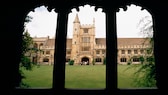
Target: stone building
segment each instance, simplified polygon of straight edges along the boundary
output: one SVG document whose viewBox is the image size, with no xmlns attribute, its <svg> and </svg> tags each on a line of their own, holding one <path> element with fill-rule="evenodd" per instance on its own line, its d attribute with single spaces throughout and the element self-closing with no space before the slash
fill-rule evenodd
<svg viewBox="0 0 168 95">
<path fill-rule="evenodd" d="M 104 38 L 96 38 L 95 35 L 95 21 L 93 18 L 93 24 L 85 25 L 81 25 L 80 22 L 78 15 L 77 14 L 73 23 L 73 37 L 71 38 L 67 38 L 66 55 L 66 62 L 68 62 L 70 60 L 74 60 L 75 64 L 88 64 L 88 65 L 93 64 L 94 61 L 95 63 L 96 64 L 103 64 L 104 61 L 106 57 L 106 39 Z M 118 51 L 118 60 L 117 58 L 118 64 L 127 64 L 129 60 L 132 60 L 134 64 L 136 64 L 140 63 L 139 56 L 143 56 L 147 54 L 146 53 L 147 50 L 150 46 L 149 41 L 148 41 L 144 38 L 119 38 L 117 39 Z M 43 52 L 39 52 L 32 58 L 37 60 L 35 60 L 35 61 L 40 64 L 53 64 L 54 62 L 54 45 L 58 43 L 55 43 L 55 38 L 45 37 L 34 37 L 33 39 L 34 43 L 34 47 L 35 47 L 41 50 Z"/>
</svg>

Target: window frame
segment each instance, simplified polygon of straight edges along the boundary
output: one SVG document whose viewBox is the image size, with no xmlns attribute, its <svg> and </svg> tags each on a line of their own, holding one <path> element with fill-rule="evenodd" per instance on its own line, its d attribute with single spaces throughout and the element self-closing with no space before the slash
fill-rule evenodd
<svg viewBox="0 0 168 95">
<path fill-rule="evenodd" d="M 93 94 L 99 95 L 106 94 L 108 93 L 109 95 L 116 94 L 128 94 L 133 95 L 137 93 L 142 93 L 142 95 L 149 94 L 157 95 L 158 89 L 153 88 L 149 89 L 144 88 L 142 89 L 118 89 L 117 86 L 117 49 L 116 22 L 116 18 L 115 11 L 109 11 L 112 13 L 106 12 L 106 47 L 107 45 L 106 52 L 107 50 L 106 54 L 106 88 L 104 89 L 67 89 L 64 87 L 64 83 L 65 81 L 63 80 L 61 80 L 65 78 L 65 64 L 56 64 L 59 63 L 65 63 L 66 59 L 66 37 L 67 30 L 68 14 L 63 12 L 58 13 L 57 24 L 57 28 L 58 28 L 56 32 L 57 37 L 54 41 L 58 44 L 55 44 L 55 51 L 57 51 L 54 55 L 54 59 L 56 59 L 56 61 L 54 61 L 54 66 L 53 75 L 56 75 L 54 76 L 53 77 L 53 87 L 48 89 L 37 89 L 39 88 L 31 89 L 17 89 L 16 88 L 15 93 L 20 93 L 19 95 L 25 95 L 25 92 L 27 95 L 30 94 L 35 95 L 41 93 L 43 94 L 41 95 L 49 95 L 52 93 L 57 94 L 57 93 L 69 95 L 78 95 L 82 93 L 84 94 L 82 95 L 95 95 Z M 113 62 L 116 64 L 111 64 L 109 63 Z M 65 51 L 65 52 L 62 53 L 61 51 Z M 61 77 L 56 77 L 56 76 L 60 76 Z M 113 25 L 113 27 L 110 26 Z"/>
</svg>

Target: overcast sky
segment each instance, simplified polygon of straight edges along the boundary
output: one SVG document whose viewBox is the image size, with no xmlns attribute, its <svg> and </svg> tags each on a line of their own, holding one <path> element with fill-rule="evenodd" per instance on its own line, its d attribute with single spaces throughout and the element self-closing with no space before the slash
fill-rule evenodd
<svg viewBox="0 0 168 95">
<path fill-rule="evenodd" d="M 36 8 L 34 12 L 29 12 L 29 16 L 33 17 L 32 21 L 27 24 L 26 27 L 28 30 L 31 36 L 33 37 L 37 36 L 38 37 L 45 37 L 47 36 L 54 37 L 55 35 L 57 20 L 57 13 L 53 12 L 55 11 L 48 12 L 46 8 L 43 6 Z M 137 27 L 137 25 L 141 18 L 147 16 L 152 16 L 145 10 L 141 11 L 141 7 L 133 5 L 129 6 L 127 11 L 123 11 L 121 8 L 120 11 L 116 13 L 117 17 L 117 36 L 120 37 L 141 37 L 144 35 L 140 35 L 139 30 Z M 69 14 L 68 19 L 68 37 L 72 37 L 73 26 L 73 22 L 75 18 L 75 17 L 77 13 L 81 24 L 93 24 L 93 18 L 95 19 L 95 23 L 96 31 L 95 29 L 96 35 L 96 37 L 105 37 L 105 13 L 101 11 L 103 10 L 99 8 L 97 12 L 94 11 L 94 7 L 91 7 L 88 5 L 80 7 L 79 6 L 80 10 L 81 11 L 77 12 L 76 9 L 72 9 L 72 12 Z"/>
</svg>

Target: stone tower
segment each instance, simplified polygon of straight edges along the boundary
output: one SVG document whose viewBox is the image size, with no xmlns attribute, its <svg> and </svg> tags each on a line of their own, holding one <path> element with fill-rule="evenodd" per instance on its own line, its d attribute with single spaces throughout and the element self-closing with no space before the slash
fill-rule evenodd
<svg viewBox="0 0 168 95">
<path fill-rule="evenodd" d="M 75 64 L 80 64 L 82 62 L 87 62 L 87 64 L 90 64 L 92 62 L 94 54 L 95 38 L 95 21 L 93 18 L 93 24 L 91 24 L 81 25 L 79 19 L 78 15 L 77 13 L 74 21 L 73 24 L 73 31 L 72 44 L 71 59 L 75 61 Z"/>
<path fill-rule="evenodd" d="M 80 26 L 80 22 L 78 16 L 78 15 L 77 13 L 74 21 L 73 24 L 73 31 L 72 44 L 71 58 L 71 60 L 75 60 L 76 61 L 78 52 L 79 52 L 79 36 Z M 76 63 L 76 62 L 75 62 L 75 63 Z"/>
</svg>

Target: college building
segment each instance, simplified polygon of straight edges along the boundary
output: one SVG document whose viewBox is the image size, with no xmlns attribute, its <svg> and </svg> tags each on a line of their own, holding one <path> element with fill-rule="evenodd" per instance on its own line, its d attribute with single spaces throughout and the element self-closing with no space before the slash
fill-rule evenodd
<svg viewBox="0 0 168 95">
<path fill-rule="evenodd" d="M 93 24 L 81 25 L 80 22 L 78 15 L 76 15 L 76 16 L 73 23 L 73 34 L 72 38 L 67 38 L 66 47 L 66 62 L 67 64 L 70 60 L 74 60 L 74 64 L 84 64 L 82 63 L 89 65 L 93 64 L 93 61 L 96 64 L 103 64 L 104 61 L 106 57 L 106 38 L 96 38 L 95 35 L 95 21 L 93 18 Z M 117 62 L 118 60 L 118 64 L 127 64 L 130 60 L 135 64 L 139 64 L 140 62 L 139 56 L 146 56 L 148 48 L 150 48 L 150 46 L 149 41 L 145 38 L 117 38 L 118 55 Z M 55 45 L 55 38 L 51 38 L 48 36 L 46 37 L 33 37 L 33 45 L 34 47 L 39 49 L 40 51 L 31 56 L 31 60 L 39 64 L 48 64 L 50 65 L 54 63 L 54 52 L 58 52 L 56 51 L 54 51 Z"/>
</svg>

